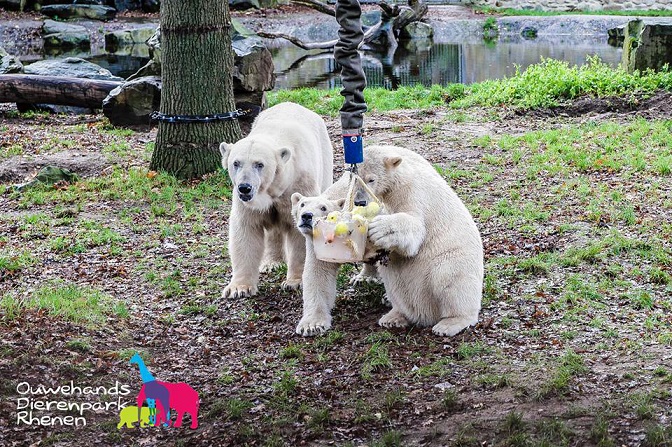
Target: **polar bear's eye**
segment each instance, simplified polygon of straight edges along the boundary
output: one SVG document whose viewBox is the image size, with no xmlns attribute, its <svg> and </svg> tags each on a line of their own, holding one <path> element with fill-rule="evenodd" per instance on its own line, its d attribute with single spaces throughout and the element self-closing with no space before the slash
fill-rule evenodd
<svg viewBox="0 0 672 447">
<path fill-rule="evenodd" d="M 263 169 L 264 165 L 264 164 L 260 162 L 256 162 L 258 163 L 255 163 L 255 168 L 261 170 L 259 169 Z"/>
<path fill-rule="evenodd" d="M 301 203 L 300 206 L 300 208 L 303 208 L 305 205 L 305 203 Z"/>
<path fill-rule="evenodd" d="M 327 211 L 327 207 L 326 206 L 322 206 L 321 209 L 322 212 L 326 212 Z"/>
<path fill-rule="evenodd" d="M 238 161 L 234 161 L 233 163 L 233 167 L 237 169 L 238 168 L 240 167 L 240 162 Z"/>
</svg>

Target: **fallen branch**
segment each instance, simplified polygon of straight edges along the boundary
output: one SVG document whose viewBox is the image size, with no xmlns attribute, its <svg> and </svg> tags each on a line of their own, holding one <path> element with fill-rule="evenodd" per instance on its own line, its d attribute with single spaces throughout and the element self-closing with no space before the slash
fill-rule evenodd
<svg viewBox="0 0 672 447">
<path fill-rule="evenodd" d="M 15 74 L 9 75 L 0 75 L 0 103 L 12 102 L 16 103 L 35 104 L 42 103 L 75 106 L 97 109 L 102 108 L 102 102 L 109 92 L 122 84 L 122 82 L 69 77 L 44 76 Z"/>
<path fill-rule="evenodd" d="M 307 43 L 293 36 L 282 33 L 272 33 L 260 31 L 255 34 L 263 38 L 274 39 L 280 38 L 288 40 L 293 44 L 305 50 L 324 49 L 330 49 L 334 48 L 339 39 L 322 42 Z M 370 39 L 371 39 L 378 29 L 380 25 L 380 23 L 366 30 L 364 34 L 364 39 L 360 47 Z"/>
<path fill-rule="evenodd" d="M 318 11 L 335 17 L 335 9 L 325 3 L 321 2 L 317 0 L 291 0 L 290 3 L 308 7 L 314 9 Z"/>
</svg>

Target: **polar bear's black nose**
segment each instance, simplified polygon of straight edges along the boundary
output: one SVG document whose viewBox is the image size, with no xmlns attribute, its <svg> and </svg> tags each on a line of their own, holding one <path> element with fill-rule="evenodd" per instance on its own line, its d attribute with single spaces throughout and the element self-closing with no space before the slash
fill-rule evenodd
<svg viewBox="0 0 672 447">
<path fill-rule="evenodd" d="M 250 184 L 246 183 L 240 183 L 238 187 L 238 191 L 242 194 L 250 194 L 251 190 L 252 192 L 252 187 Z"/>
<path fill-rule="evenodd" d="M 367 201 L 365 200 L 356 200 L 358 201 L 354 201 L 354 205 L 357 206 L 367 206 Z"/>
<path fill-rule="evenodd" d="M 307 212 L 305 214 L 304 212 L 301 216 L 302 221 L 307 222 L 311 222 L 313 217 L 313 213 Z"/>
</svg>

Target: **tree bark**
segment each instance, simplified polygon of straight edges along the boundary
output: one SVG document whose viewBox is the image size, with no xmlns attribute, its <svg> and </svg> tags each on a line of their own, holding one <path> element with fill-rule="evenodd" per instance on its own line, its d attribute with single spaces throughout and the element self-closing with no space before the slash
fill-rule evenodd
<svg viewBox="0 0 672 447">
<path fill-rule="evenodd" d="M 227 1 L 218 0 L 164 0 L 161 4 L 162 60 L 162 87 L 160 112 L 167 115 L 209 115 L 226 113 L 235 110 L 232 76 L 234 61 L 229 31 L 231 24 Z M 239 123 L 234 120 L 208 123 L 172 123 L 160 121 L 150 169 L 167 172 L 181 179 L 197 178 L 221 168 L 221 158 L 218 147 L 221 141 L 234 142 L 241 138 Z"/>
<path fill-rule="evenodd" d="M 101 109 L 103 101 L 110 91 L 122 84 L 121 82 L 79 78 L 31 75 L 12 74 L 10 75 L 0 75 L 0 103 L 9 102 L 32 104 L 41 103 L 74 106 L 96 109 Z"/>
</svg>

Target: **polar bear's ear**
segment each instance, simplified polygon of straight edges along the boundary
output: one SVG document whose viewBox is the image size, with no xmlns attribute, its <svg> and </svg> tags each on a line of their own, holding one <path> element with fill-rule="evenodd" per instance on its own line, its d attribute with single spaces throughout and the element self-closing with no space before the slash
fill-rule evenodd
<svg viewBox="0 0 672 447">
<path fill-rule="evenodd" d="M 219 150 L 221 154 L 222 158 L 222 164 L 225 169 L 227 167 L 228 159 L 228 155 L 230 152 L 230 145 L 224 142 L 221 142 L 219 146 Z"/>
<path fill-rule="evenodd" d="M 397 168 L 402 161 L 402 158 L 398 156 L 394 156 L 396 157 L 385 157 L 383 161 L 386 170 L 391 170 Z"/>
<path fill-rule="evenodd" d="M 346 198 L 341 198 L 336 201 L 336 204 L 339 209 L 342 209 L 346 201 Z"/>
<path fill-rule="evenodd" d="M 291 195 L 291 200 L 292 206 L 295 206 L 298 202 L 304 198 L 305 197 L 301 194 L 297 192 L 296 192 Z"/>
<path fill-rule="evenodd" d="M 279 150 L 279 155 L 281 160 L 285 163 L 287 163 L 290 159 L 292 155 L 292 153 L 290 149 L 286 147 L 284 147 Z"/>
</svg>

